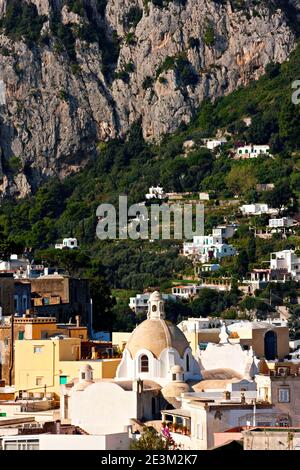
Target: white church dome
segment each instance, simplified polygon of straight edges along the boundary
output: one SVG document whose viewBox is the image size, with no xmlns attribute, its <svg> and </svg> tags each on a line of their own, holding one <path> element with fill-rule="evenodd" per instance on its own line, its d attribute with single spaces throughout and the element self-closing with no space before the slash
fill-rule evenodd
<svg viewBox="0 0 300 470">
<path fill-rule="evenodd" d="M 158 320 L 148 319 L 141 323 L 133 332 L 127 344 L 126 349 L 130 352 L 132 359 L 141 349 L 148 349 L 158 359 L 161 353 L 161 352 L 167 348 L 173 348 L 178 351 L 179 354 L 182 358 L 186 349 L 189 348 L 189 344 L 185 336 L 177 326 L 168 321 L 160 319 Z"/>
<path fill-rule="evenodd" d="M 175 325 L 169 321 L 165 320 L 164 303 L 160 293 L 156 291 L 151 294 L 149 301 L 149 308 L 148 319 L 141 323 L 133 332 L 127 344 L 126 348 L 130 353 L 132 358 L 134 358 L 138 352 L 144 349 L 149 350 L 157 359 L 163 351 L 168 348 L 174 348 L 182 358 L 186 349 L 189 348 L 189 344 L 183 332 Z"/>
</svg>

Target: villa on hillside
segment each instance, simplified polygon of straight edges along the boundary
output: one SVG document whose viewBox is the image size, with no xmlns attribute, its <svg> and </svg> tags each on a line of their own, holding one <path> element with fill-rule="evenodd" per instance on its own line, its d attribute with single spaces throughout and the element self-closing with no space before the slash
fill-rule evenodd
<svg viewBox="0 0 300 470">
<path fill-rule="evenodd" d="M 244 145 L 246 146 L 239 147 L 236 151 L 235 158 L 238 159 L 244 159 L 257 158 L 261 156 L 271 156 L 270 151 L 270 146 L 268 145 Z"/>
</svg>

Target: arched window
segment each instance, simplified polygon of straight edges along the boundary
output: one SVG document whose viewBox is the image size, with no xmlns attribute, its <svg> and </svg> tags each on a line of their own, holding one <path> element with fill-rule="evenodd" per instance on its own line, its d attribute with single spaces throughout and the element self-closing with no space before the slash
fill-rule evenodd
<svg viewBox="0 0 300 470">
<path fill-rule="evenodd" d="M 277 354 L 277 336 L 275 332 L 273 331 L 268 331 L 265 335 L 264 342 L 265 354 L 265 358 L 268 360 L 273 360 L 276 358 Z"/>
<path fill-rule="evenodd" d="M 186 371 L 189 372 L 190 368 L 190 359 L 188 354 L 186 357 Z"/>
<path fill-rule="evenodd" d="M 157 306 L 155 305 L 152 306 L 152 311 L 155 312 L 157 311 Z"/>
<path fill-rule="evenodd" d="M 142 355 L 140 359 L 140 371 L 143 372 L 149 372 L 149 361 L 148 356 L 144 355 Z"/>
</svg>

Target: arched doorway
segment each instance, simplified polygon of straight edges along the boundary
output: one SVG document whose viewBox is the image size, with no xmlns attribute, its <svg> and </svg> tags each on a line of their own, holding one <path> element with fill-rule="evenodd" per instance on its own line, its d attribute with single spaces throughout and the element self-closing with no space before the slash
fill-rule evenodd
<svg viewBox="0 0 300 470">
<path fill-rule="evenodd" d="M 156 401 L 155 397 L 152 397 L 152 417 L 155 417 L 156 413 Z"/>
<path fill-rule="evenodd" d="M 276 358 L 277 354 L 277 336 L 275 332 L 273 331 L 268 331 L 265 335 L 264 341 L 265 357 L 268 360 L 273 360 Z"/>
</svg>

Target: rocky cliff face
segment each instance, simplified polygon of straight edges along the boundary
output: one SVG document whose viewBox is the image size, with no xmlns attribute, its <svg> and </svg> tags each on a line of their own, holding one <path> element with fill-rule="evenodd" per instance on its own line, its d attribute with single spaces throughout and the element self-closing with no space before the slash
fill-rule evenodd
<svg viewBox="0 0 300 470">
<path fill-rule="evenodd" d="M 158 139 L 162 134 L 174 131 L 181 122 L 188 122 L 205 97 L 213 98 L 226 94 L 260 76 L 270 61 L 283 62 L 295 47 L 295 36 L 284 12 L 271 1 L 252 5 L 251 1 L 240 2 L 219 0 L 0 0 L 0 15 L 2 27 L 0 38 L 0 191 L 4 194 L 9 193 L 24 196 L 47 176 L 56 175 L 62 176 L 77 169 L 94 154 L 97 142 L 126 134 L 131 124 L 140 118 L 146 139 Z M 243 2 L 244 8 L 236 7 Z M 293 0 L 297 7 L 300 2 Z"/>
</svg>

